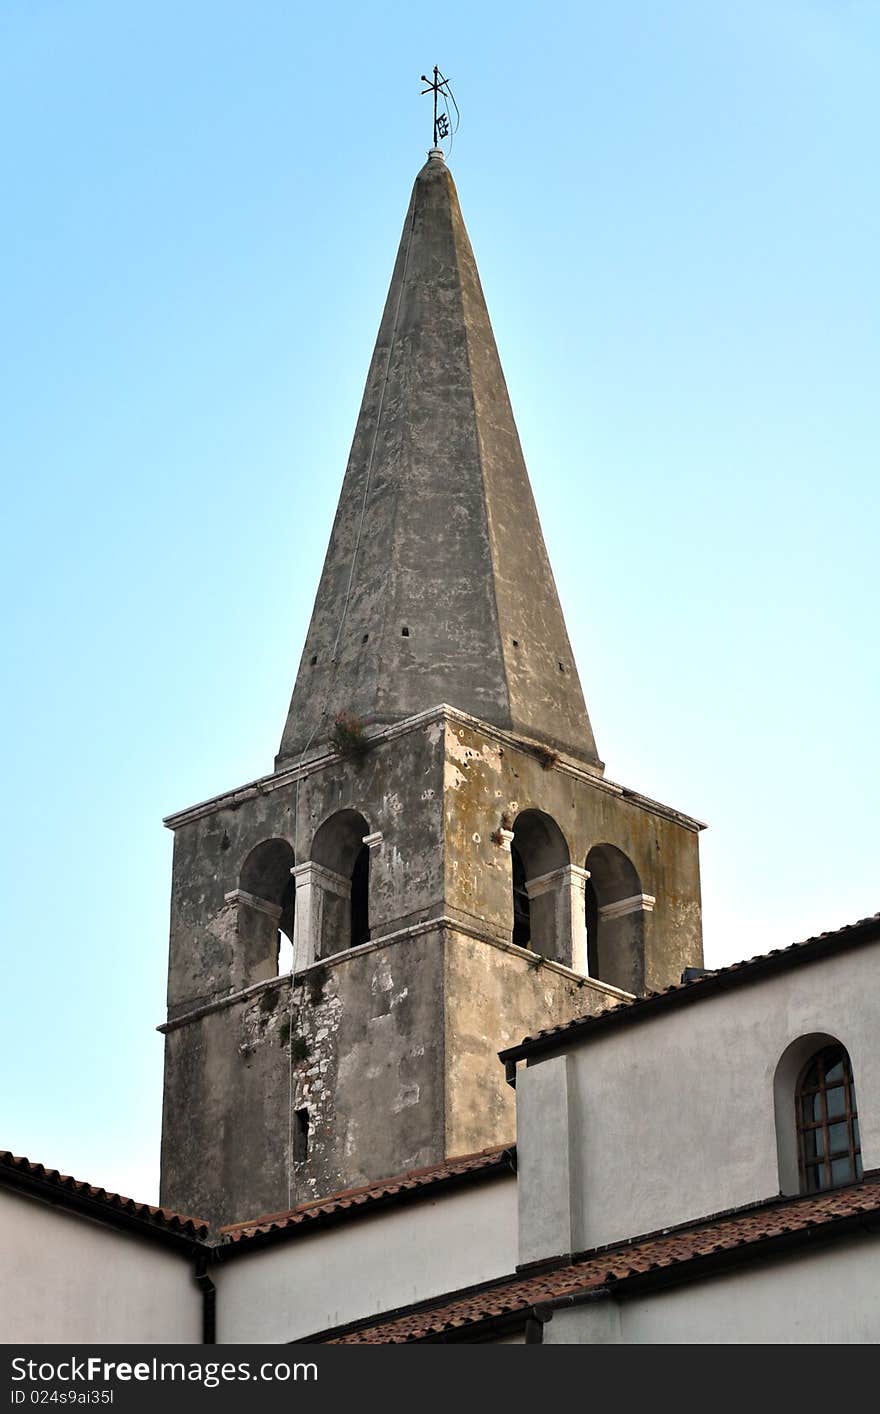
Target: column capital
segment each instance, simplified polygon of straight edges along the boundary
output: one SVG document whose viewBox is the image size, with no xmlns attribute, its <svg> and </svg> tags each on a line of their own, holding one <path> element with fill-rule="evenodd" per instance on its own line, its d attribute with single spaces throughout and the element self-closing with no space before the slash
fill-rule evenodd
<svg viewBox="0 0 880 1414">
<path fill-rule="evenodd" d="M 315 886 L 344 898 L 349 898 L 351 893 L 351 880 L 314 861 L 306 861 L 301 864 L 293 866 L 290 871 L 295 880 L 297 891 L 304 888 Z"/>
<path fill-rule="evenodd" d="M 546 892 L 565 887 L 576 887 L 585 888 L 586 883 L 590 876 L 589 871 L 578 866 L 568 864 L 556 870 L 534 878 L 526 882 L 526 891 L 530 899 L 537 897 Z"/>
<path fill-rule="evenodd" d="M 224 894 L 225 903 L 237 905 L 243 904 L 265 914 L 274 921 L 279 921 L 283 910 L 281 906 L 274 904 L 269 901 L 240 889 L 236 889 Z"/>
<path fill-rule="evenodd" d="M 655 896 L 644 894 L 637 894 L 599 907 L 598 913 L 601 920 L 605 921 L 640 912 L 652 912 L 656 901 Z"/>
</svg>

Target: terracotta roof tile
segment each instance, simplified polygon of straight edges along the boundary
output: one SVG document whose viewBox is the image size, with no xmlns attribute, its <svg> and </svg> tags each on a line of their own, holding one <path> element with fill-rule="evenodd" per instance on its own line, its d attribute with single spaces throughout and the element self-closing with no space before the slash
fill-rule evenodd
<svg viewBox="0 0 880 1414">
<path fill-rule="evenodd" d="M 0 1182 L 19 1179 L 23 1182 L 13 1185 L 34 1189 L 45 1186 L 57 1191 L 60 1198 L 66 1196 L 101 1205 L 116 1213 L 123 1213 L 166 1231 L 199 1239 L 207 1237 L 210 1226 L 201 1219 L 180 1214 L 170 1209 L 143 1203 L 76 1179 L 7 1151 L 0 1151 Z"/>
<path fill-rule="evenodd" d="M 803 941 L 716 969 L 707 971 L 706 975 L 608 1007 L 599 1013 L 580 1016 L 525 1037 L 521 1042 L 500 1052 L 501 1061 L 513 1062 L 524 1057 L 533 1048 L 545 1049 L 554 1037 L 605 1028 L 617 1021 L 631 1021 L 654 1013 L 665 1004 L 698 1000 L 700 996 L 708 996 L 724 987 L 759 977 L 763 973 L 810 960 L 835 949 L 836 945 L 843 948 L 880 939 L 880 912 L 835 930 L 821 933 Z"/>
<path fill-rule="evenodd" d="M 449 1159 L 441 1163 L 413 1170 L 364 1186 L 343 1191 L 301 1204 L 289 1210 L 260 1216 L 221 1228 L 220 1233 L 230 1242 L 237 1243 L 259 1235 L 292 1230 L 318 1219 L 373 1205 L 379 1202 L 438 1187 L 469 1175 L 483 1174 L 514 1167 L 514 1150 L 512 1146 L 497 1146 L 466 1155 Z"/>
<path fill-rule="evenodd" d="M 859 1184 L 810 1197 L 778 1200 L 711 1220 L 589 1254 L 576 1261 L 539 1274 L 509 1277 L 493 1287 L 444 1301 L 334 1337 L 325 1337 L 327 1343 L 377 1344 L 402 1343 L 428 1339 L 496 1317 L 528 1312 L 536 1305 L 570 1295 L 594 1291 L 643 1277 L 650 1272 L 706 1259 L 719 1252 L 746 1252 L 785 1234 L 805 1233 L 810 1229 L 823 1228 L 863 1214 L 880 1214 L 880 1183 L 874 1175 Z"/>
</svg>

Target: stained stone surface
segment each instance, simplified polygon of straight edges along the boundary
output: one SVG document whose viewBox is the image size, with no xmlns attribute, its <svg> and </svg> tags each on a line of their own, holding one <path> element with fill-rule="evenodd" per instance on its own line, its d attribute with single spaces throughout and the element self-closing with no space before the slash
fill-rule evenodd
<svg viewBox="0 0 880 1414">
<path fill-rule="evenodd" d="M 596 747 L 551 570 L 478 273 L 452 178 L 441 156 L 432 156 L 416 177 L 280 750 L 279 766 L 318 752 L 338 711 L 372 722 L 393 722 L 445 702 L 495 725 L 510 728 L 599 766 Z"/>
</svg>

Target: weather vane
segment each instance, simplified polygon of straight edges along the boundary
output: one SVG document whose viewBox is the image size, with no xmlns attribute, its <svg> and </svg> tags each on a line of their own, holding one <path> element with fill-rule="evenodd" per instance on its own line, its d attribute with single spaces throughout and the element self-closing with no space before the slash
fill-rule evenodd
<svg viewBox="0 0 880 1414">
<path fill-rule="evenodd" d="M 453 139 L 459 125 L 459 111 L 448 80 L 443 76 L 435 64 L 433 71 L 433 81 L 423 74 L 420 79 L 428 86 L 421 91 L 423 95 L 429 92 L 433 94 L 433 147 L 437 148 L 441 140 L 449 138 L 451 147 Z M 454 113 L 454 117 L 450 110 L 450 105 Z"/>
</svg>

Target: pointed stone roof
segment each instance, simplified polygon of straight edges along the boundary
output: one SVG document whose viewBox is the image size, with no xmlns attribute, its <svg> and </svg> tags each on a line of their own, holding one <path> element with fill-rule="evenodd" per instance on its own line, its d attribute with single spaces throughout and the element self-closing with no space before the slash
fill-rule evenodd
<svg viewBox="0 0 880 1414">
<path fill-rule="evenodd" d="M 391 723 L 445 702 L 485 721 L 600 765 L 537 514 L 474 257 L 451 176 L 440 151 L 434 150 L 415 180 L 279 755 L 278 768 L 323 750 L 336 713 L 344 711 L 368 722 Z"/>
</svg>

